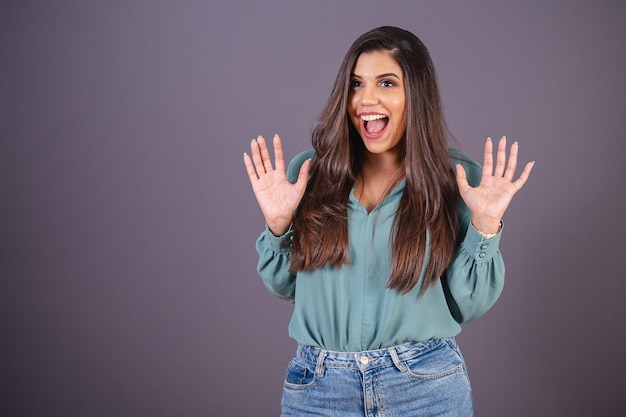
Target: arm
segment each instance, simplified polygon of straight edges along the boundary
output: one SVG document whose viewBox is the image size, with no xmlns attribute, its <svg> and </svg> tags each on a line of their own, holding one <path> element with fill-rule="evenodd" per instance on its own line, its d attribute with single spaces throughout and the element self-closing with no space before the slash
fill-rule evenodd
<svg viewBox="0 0 626 417">
<path fill-rule="evenodd" d="M 517 180 L 513 182 L 517 161 L 518 146 L 515 142 L 511 148 L 507 167 L 506 158 L 506 138 L 502 137 L 499 144 L 495 169 L 493 165 L 492 144 L 490 139 L 486 140 L 482 171 L 479 164 L 467 158 L 460 158 L 456 166 L 457 174 L 457 181 L 462 199 L 458 206 L 461 233 L 464 238 L 460 244 L 442 280 L 442 284 L 451 313 L 458 322 L 466 322 L 483 314 L 495 303 L 503 288 L 505 271 L 503 259 L 498 249 L 501 233 L 501 220 L 514 194 L 521 189 L 529 176 L 533 163 L 528 163 Z"/>
<path fill-rule="evenodd" d="M 457 322 L 464 323 L 479 317 L 495 304 L 503 289 L 505 276 L 505 266 L 499 247 L 502 230 L 490 239 L 486 239 L 471 225 L 471 215 L 464 202 L 460 200 L 459 204 L 460 218 L 460 231 L 462 239 L 442 279 L 442 283 L 449 309 Z"/>
<path fill-rule="evenodd" d="M 304 152 L 295 157 L 285 173 L 281 142 L 278 136 L 274 136 L 275 168 L 272 167 L 267 147 L 263 138 L 260 136 L 251 143 L 252 159 L 245 153 L 244 160 L 255 196 L 266 220 L 266 227 L 257 240 L 256 247 L 259 257 L 257 270 L 268 290 L 274 295 L 282 299 L 293 301 L 295 294 L 295 274 L 289 272 L 289 259 L 291 248 L 291 224 L 294 212 L 304 192 L 308 176 L 309 156 L 310 152 Z"/>
<path fill-rule="evenodd" d="M 281 299 L 293 302 L 295 297 L 296 275 L 289 271 L 290 264 L 289 257 L 290 257 L 292 229 L 290 228 L 283 236 L 275 237 L 267 226 L 256 241 L 256 249 L 259 256 L 259 261 L 257 266 L 257 270 L 269 292 Z"/>
</svg>

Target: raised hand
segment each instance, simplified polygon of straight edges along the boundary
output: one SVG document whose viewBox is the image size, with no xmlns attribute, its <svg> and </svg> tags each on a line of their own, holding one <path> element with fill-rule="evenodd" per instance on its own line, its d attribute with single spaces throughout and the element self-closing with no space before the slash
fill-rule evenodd
<svg viewBox="0 0 626 417">
<path fill-rule="evenodd" d="M 291 184 L 286 177 L 285 164 L 280 137 L 276 134 L 273 139 L 275 166 L 273 168 L 266 141 L 261 135 L 251 142 L 251 150 L 252 158 L 244 152 L 244 162 L 255 196 L 269 228 L 274 235 L 281 236 L 287 231 L 293 219 L 293 215 L 304 194 L 308 177 L 310 163 L 308 159 L 301 167 L 296 184 Z"/>
<path fill-rule="evenodd" d="M 493 146 L 490 138 L 485 142 L 483 169 L 481 181 L 478 187 L 471 187 L 468 182 L 464 168 L 458 163 L 456 167 L 456 178 L 461 196 L 472 213 L 472 223 L 476 229 L 484 233 L 498 233 L 500 222 L 515 193 L 521 189 L 526 182 L 531 172 L 534 162 L 527 163 L 517 180 L 513 180 L 517 166 L 518 148 L 518 142 L 513 143 L 511 147 L 507 165 L 506 150 L 506 137 L 502 137 L 499 141 L 495 168 L 493 162 Z"/>
</svg>

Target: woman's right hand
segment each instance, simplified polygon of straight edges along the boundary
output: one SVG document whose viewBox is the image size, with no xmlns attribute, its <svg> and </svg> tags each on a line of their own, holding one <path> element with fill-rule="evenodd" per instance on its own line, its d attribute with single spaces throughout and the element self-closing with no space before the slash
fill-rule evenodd
<svg viewBox="0 0 626 417">
<path fill-rule="evenodd" d="M 293 220 L 293 215 L 303 197 L 308 179 L 310 160 L 305 161 L 300 170 L 298 178 L 295 184 L 291 184 L 286 177 L 285 165 L 280 137 L 276 134 L 273 139 L 275 164 L 273 168 L 265 138 L 259 136 L 251 141 L 251 148 L 252 158 L 244 152 L 244 162 L 255 196 L 271 232 L 276 236 L 281 236 L 288 230 Z"/>
</svg>

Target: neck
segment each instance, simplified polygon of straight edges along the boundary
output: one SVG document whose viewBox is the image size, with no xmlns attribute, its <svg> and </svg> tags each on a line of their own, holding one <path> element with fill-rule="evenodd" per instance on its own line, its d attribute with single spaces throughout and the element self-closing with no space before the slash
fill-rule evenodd
<svg viewBox="0 0 626 417">
<path fill-rule="evenodd" d="M 360 175 L 355 184 L 355 196 L 368 211 L 371 211 L 377 204 L 381 202 L 384 198 L 402 178 L 404 174 L 403 169 L 403 165 L 395 158 L 383 157 L 383 155 L 370 155 L 364 162 Z"/>
<path fill-rule="evenodd" d="M 364 159 L 363 166 L 363 174 L 368 173 L 377 175 L 388 175 L 397 172 L 402 165 L 402 162 L 398 154 L 392 153 L 377 154 L 367 153 Z"/>
</svg>

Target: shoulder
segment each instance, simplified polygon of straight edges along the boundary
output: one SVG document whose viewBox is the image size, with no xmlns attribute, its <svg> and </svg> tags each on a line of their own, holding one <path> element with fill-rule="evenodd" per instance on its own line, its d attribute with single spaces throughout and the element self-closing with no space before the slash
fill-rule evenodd
<svg viewBox="0 0 626 417">
<path fill-rule="evenodd" d="M 449 148 L 448 151 L 450 156 L 453 169 L 455 169 L 456 163 L 462 165 L 465 170 L 468 180 L 471 185 L 475 187 L 479 184 L 482 176 L 482 165 L 471 157 L 455 149 Z"/>
<path fill-rule="evenodd" d="M 306 150 L 299 153 L 291 160 L 288 166 L 286 174 L 287 178 L 291 183 L 295 183 L 297 179 L 301 167 L 306 160 L 310 159 L 314 156 L 315 152 L 313 148 Z"/>
</svg>

